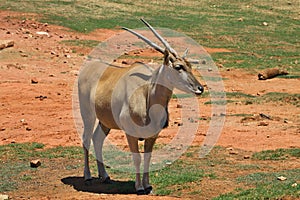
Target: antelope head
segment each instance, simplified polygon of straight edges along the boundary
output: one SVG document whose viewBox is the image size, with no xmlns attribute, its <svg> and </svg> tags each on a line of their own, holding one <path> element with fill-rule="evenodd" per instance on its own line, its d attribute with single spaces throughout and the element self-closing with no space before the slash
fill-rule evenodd
<svg viewBox="0 0 300 200">
<path fill-rule="evenodd" d="M 197 95 L 202 94 L 204 90 L 203 86 L 199 83 L 192 73 L 192 66 L 190 61 L 186 58 L 187 54 L 187 50 L 185 51 L 183 56 L 179 56 L 178 54 L 162 36 L 147 22 L 143 18 L 141 20 L 152 32 L 160 41 L 164 45 L 165 49 L 154 43 L 144 36 L 130 29 L 123 27 L 123 29 L 135 35 L 141 39 L 156 50 L 163 54 L 164 54 L 164 62 L 163 67 L 167 73 L 166 77 L 173 87 L 174 87 L 187 93 L 193 93 Z"/>
</svg>

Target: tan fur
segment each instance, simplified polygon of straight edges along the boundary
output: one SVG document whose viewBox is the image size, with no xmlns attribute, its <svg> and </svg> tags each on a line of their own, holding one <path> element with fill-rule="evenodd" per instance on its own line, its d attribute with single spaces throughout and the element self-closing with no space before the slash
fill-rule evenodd
<svg viewBox="0 0 300 200">
<path fill-rule="evenodd" d="M 149 24 L 142 20 L 160 40 L 166 48 L 165 50 L 139 34 L 127 29 L 142 39 L 148 44 L 160 52 L 164 54 L 164 61 L 162 65 L 155 70 L 151 69 L 142 63 L 135 63 L 131 67 L 123 68 L 108 65 L 100 60 L 89 60 L 86 68 L 81 70 L 78 80 L 78 86 L 80 109 L 82 118 L 84 125 L 84 129 L 82 137 L 83 141 L 84 157 L 84 179 L 87 181 L 92 179 L 89 164 L 89 150 L 92 139 L 97 160 L 99 178 L 102 182 L 106 182 L 110 180 L 103 163 L 102 149 L 104 140 L 111 129 L 120 129 L 124 130 L 131 151 L 136 172 L 136 178 L 135 187 L 138 194 L 147 194 L 151 192 L 152 188 L 149 182 L 149 168 L 152 149 L 159 132 L 167 125 L 168 119 L 168 106 L 174 87 L 185 92 L 199 95 L 203 93 L 203 86 L 199 83 L 191 72 L 191 66 L 187 59 L 179 57 L 177 53 L 169 45 Z M 139 137 L 145 139 L 144 146 L 144 169 L 142 178 L 140 173 L 141 157 L 139 152 L 138 141 Z"/>
</svg>

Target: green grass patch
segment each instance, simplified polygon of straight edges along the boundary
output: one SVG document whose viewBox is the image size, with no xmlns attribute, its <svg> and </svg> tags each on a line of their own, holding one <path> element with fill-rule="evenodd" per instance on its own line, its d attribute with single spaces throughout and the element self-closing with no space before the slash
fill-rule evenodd
<svg viewBox="0 0 300 200">
<path fill-rule="evenodd" d="M 227 68 L 244 68 L 249 70 L 258 69 L 276 66 L 290 66 L 293 73 L 298 77 L 300 73 L 300 69 L 297 64 L 300 59 L 298 50 L 300 45 L 299 41 L 299 37 L 295 37 L 300 32 L 299 15 L 300 9 L 297 0 L 291 0 L 289 5 L 286 1 L 277 1 L 262 0 L 254 4 L 251 0 L 236 1 L 232 0 L 224 2 L 215 0 L 207 1 L 196 1 L 192 0 L 180 1 L 147 1 L 141 0 L 137 1 L 133 0 L 109 0 L 104 2 L 88 0 L 36 1 L 6 0 L 0 0 L 0 9 L 34 13 L 38 13 L 40 18 L 43 22 L 51 23 L 67 27 L 80 32 L 89 32 L 99 28 L 103 28 L 118 29 L 123 26 L 131 28 L 139 28 L 144 26 L 138 19 L 142 17 L 146 19 L 156 27 L 164 27 L 182 32 L 193 38 L 200 44 L 207 47 L 226 48 L 233 50 L 233 52 L 227 53 L 214 53 L 212 56 L 214 60 L 222 64 Z M 262 25 L 265 21 L 268 25 Z"/>
<path fill-rule="evenodd" d="M 213 104 L 216 105 L 226 105 L 228 103 L 232 103 L 236 101 L 232 100 L 214 100 L 212 101 L 208 101 L 203 104 L 208 105 Z"/>
<path fill-rule="evenodd" d="M 290 149 L 285 149 L 267 150 L 263 151 L 253 154 L 253 158 L 255 159 L 262 160 L 285 160 L 290 157 L 293 157 L 300 158 L 300 148 L 292 148 Z"/>
<path fill-rule="evenodd" d="M 79 147 L 59 147 L 48 149 L 43 149 L 45 145 L 38 143 L 14 143 L 11 144 L 0 146 L 0 153 L 1 151 L 0 160 L 1 160 L 0 169 L 1 173 L 0 174 L 1 183 L 0 188 L 0 192 L 15 190 L 18 188 L 18 183 L 21 181 L 28 181 L 33 178 L 29 175 L 21 175 L 22 172 L 30 170 L 36 170 L 31 168 L 30 167 L 30 160 L 39 158 L 40 159 L 49 159 L 60 158 L 73 159 L 77 158 L 77 159 L 82 157 L 82 149 Z M 41 165 L 45 168 L 46 166 Z"/>
<path fill-rule="evenodd" d="M 204 171 L 200 169 L 197 169 L 195 165 L 191 164 L 187 164 L 183 162 L 185 161 L 180 160 L 175 161 L 172 165 L 165 168 L 156 172 L 152 173 L 151 178 L 150 178 L 152 183 L 157 186 L 156 187 L 156 193 L 160 195 L 168 195 L 173 194 L 180 195 L 180 191 L 189 187 L 188 184 L 192 183 L 193 182 L 200 182 L 203 177 L 209 175 L 206 175 Z"/>
<path fill-rule="evenodd" d="M 200 185 L 203 180 L 210 181 L 211 187 L 215 187 L 214 181 L 220 181 L 227 180 L 226 184 L 239 187 L 231 192 L 218 197 L 215 199 L 278 199 L 288 197 L 299 197 L 299 185 L 293 184 L 300 180 L 300 169 L 283 170 L 274 172 L 276 168 L 276 160 L 288 160 L 293 161 L 300 157 L 300 148 L 286 149 L 280 149 L 272 151 L 264 151 L 253 154 L 252 159 L 248 160 L 244 160 L 237 157 L 236 161 L 234 156 L 229 159 L 228 150 L 223 147 L 217 146 L 213 148 L 209 155 L 204 158 L 199 158 L 200 146 L 191 146 L 180 158 L 164 168 L 150 172 L 150 179 L 156 195 L 168 195 L 186 197 L 186 196 L 195 198 L 206 193 L 202 191 Z M 42 179 L 37 180 L 42 182 L 47 171 L 60 166 L 60 176 L 65 173 L 68 174 L 76 174 L 83 169 L 83 153 L 81 147 L 57 147 L 49 149 L 45 149 L 43 144 L 35 143 L 26 143 L 22 144 L 12 144 L 0 146 L 0 172 L 0 180 L 1 178 L 0 192 L 17 190 L 20 186 L 35 184 L 38 177 L 44 175 Z M 117 170 L 113 165 L 108 165 L 112 167 L 106 169 L 114 180 L 123 180 L 127 183 L 128 180 L 134 180 L 136 174 Z M 124 192 L 133 190 L 133 182 L 129 181 L 127 185 L 117 181 L 113 188 L 118 188 L 117 191 Z M 29 161 L 36 158 L 43 159 L 42 166 L 36 169 L 30 168 Z M 94 158 L 90 162 L 92 172 L 95 177 L 97 173 L 97 166 Z M 288 177 L 286 181 L 280 181 L 276 179 L 280 176 Z M 123 155 L 106 154 L 109 156 L 113 156 L 117 159 L 121 158 Z M 128 157 L 131 162 L 126 164 L 133 166 L 132 159 Z M 216 191 L 220 192 L 223 189 L 213 188 Z M 108 193 L 113 189 L 107 188 Z M 239 177 L 235 176 L 238 170 Z"/>
<path fill-rule="evenodd" d="M 300 105 L 300 94 L 293 94 L 285 93 L 273 92 L 269 92 L 271 93 L 267 93 L 261 96 L 256 98 L 254 102 L 258 103 L 273 102 L 280 102 L 284 104 L 289 104 L 294 105 L 297 107 L 299 107 Z"/>
<path fill-rule="evenodd" d="M 294 185 L 299 180 L 300 176 L 300 169 L 293 169 L 291 170 L 286 170 L 277 172 L 267 173 L 262 172 L 250 174 L 246 176 L 242 176 L 236 179 L 239 182 L 255 188 L 248 189 L 242 189 L 240 188 L 233 192 L 221 195 L 214 200 L 223 199 L 281 199 L 285 197 L 289 197 L 298 198 L 300 197 L 300 184 Z M 285 181 L 281 181 L 276 178 L 280 176 L 284 176 L 288 179 Z"/>
<path fill-rule="evenodd" d="M 100 42 L 101 41 L 93 40 L 65 40 L 61 41 L 61 43 L 71 46 L 87 47 L 92 48 L 97 46 Z"/>
<path fill-rule="evenodd" d="M 300 79 L 300 75 L 295 75 L 290 74 L 286 75 L 281 75 L 277 76 L 278 78 L 291 79 Z"/>
<path fill-rule="evenodd" d="M 256 97 L 252 95 L 239 92 L 226 92 L 226 97 L 229 98 L 254 98 Z"/>
</svg>

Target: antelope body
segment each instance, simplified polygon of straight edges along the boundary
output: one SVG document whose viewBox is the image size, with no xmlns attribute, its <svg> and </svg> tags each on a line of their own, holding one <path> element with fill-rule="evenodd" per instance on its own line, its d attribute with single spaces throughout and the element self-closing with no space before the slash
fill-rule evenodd
<svg viewBox="0 0 300 200">
<path fill-rule="evenodd" d="M 131 151 L 136 172 L 135 188 L 138 194 L 147 194 L 151 192 L 152 188 L 149 182 L 149 164 L 154 143 L 159 133 L 168 123 L 168 114 L 167 107 L 174 88 L 179 89 L 188 93 L 192 93 L 199 95 L 203 92 L 203 88 L 193 75 L 191 71 L 191 65 L 185 57 L 179 57 L 176 52 L 146 21 L 142 20 L 165 46 L 165 50 L 138 33 L 126 28 L 123 28 L 138 37 L 160 52 L 164 54 L 164 60 L 162 64 L 158 69 L 154 70 L 142 63 L 136 63 L 129 67 L 121 68 L 110 66 L 101 73 L 97 67 L 97 63 L 92 64 L 81 71 L 79 75 L 78 84 L 79 98 L 81 115 L 84 123 L 83 142 L 83 146 L 85 159 L 84 178 L 87 182 L 92 179 L 89 167 L 89 151 L 91 140 L 93 140 L 97 161 L 99 177 L 102 182 L 109 182 L 110 178 L 107 173 L 103 164 L 102 149 L 103 143 L 105 138 L 111 129 L 119 129 L 124 130 Z M 140 170 L 141 158 L 138 146 L 138 140 L 144 138 L 144 168 L 142 178 Z"/>
</svg>

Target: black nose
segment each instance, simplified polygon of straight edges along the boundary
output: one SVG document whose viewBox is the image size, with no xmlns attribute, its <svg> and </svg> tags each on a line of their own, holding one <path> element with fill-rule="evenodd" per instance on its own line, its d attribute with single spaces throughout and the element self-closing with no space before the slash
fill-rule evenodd
<svg viewBox="0 0 300 200">
<path fill-rule="evenodd" d="M 198 90 L 201 91 L 202 94 L 204 92 L 204 90 L 203 86 L 199 85 L 201 86 L 198 86 Z"/>
</svg>

